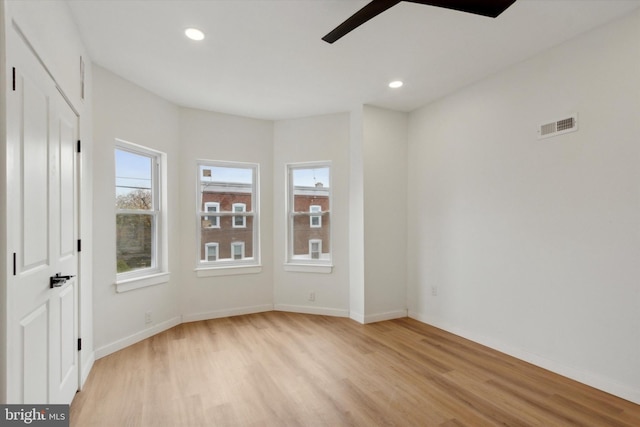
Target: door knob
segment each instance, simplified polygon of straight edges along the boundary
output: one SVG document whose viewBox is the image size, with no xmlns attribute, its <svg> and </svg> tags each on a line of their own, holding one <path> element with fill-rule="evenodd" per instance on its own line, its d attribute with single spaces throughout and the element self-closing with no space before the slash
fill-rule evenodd
<svg viewBox="0 0 640 427">
<path fill-rule="evenodd" d="M 70 275 L 62 276 L 61 273 L 56 273 L 56 275 L 50 277 L 50 288 L 51 288 L 61 287 L 68 280 L 75 276 L 74 275 Z"/>
</svg>

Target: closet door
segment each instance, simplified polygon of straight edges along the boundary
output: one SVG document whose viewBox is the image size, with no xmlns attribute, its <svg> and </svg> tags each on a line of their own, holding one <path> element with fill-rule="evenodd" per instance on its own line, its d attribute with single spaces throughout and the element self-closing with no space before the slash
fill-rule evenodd
<svg viewBox="0 0 640 427">
<path fill-rule="evenodd" d="M 8 249 L 13 258 L 8 284 L 8 398 L 11 403 L 43 404 L 48 403 L 70 403 L 78 388 L 78 257 L 77 250 L 78 218 L 77 163 L 76 142 L 78 138 L 78 117 L 61 94 L 45 68 L 14 28 L 11 53 L 8 62 L 12 77 L 7 97 L 7 112 L 8 186 L 7 197 L 9 230 Z"/>
</svg>

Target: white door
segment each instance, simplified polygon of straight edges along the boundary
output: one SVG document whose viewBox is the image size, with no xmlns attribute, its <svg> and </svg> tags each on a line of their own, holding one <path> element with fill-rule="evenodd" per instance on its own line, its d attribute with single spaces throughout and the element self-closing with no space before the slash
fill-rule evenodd
<svg viewBox="0 0 640 427">
<path fill-rule="evenodd" d="M 53 80 L 35 55 L 17 34 L 13 31 L 11 54 L 7 62 L 12 78 L 8 89 L 7 114 L 8 183 L 7 196 L 9 231 L 8 250 L 13 257 L 13 265 L 9 267 L 8 296 L 8 391 L 7 395 L 9 403 L 70 403 L 78 388 L 78 277 L 77 235 L 78 231 L 77 169 L 76 142 L 78 138 L 78 117 L 57 89 Z M 62 276 L 70 276 L 68 280 L 55 280 L 52 287 L 51 277 L 58 273 Z"/>
</svg>

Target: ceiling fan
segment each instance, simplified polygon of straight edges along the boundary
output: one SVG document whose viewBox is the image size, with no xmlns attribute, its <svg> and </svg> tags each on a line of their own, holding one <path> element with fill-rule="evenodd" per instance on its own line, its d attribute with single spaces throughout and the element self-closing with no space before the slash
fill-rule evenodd
<svg viewBox="0 0 640 427">
<path fill-rule="evenodd" d="M 495 18 L 515 2 L 517 0 L 373 0 L 321 39 L 327 42 L 333 43 L 348 33 L 381 13 L 394 6 L 402 1 L 407 1 L 427 5 L 452 9 L 456 10 Z"/>
</svg>

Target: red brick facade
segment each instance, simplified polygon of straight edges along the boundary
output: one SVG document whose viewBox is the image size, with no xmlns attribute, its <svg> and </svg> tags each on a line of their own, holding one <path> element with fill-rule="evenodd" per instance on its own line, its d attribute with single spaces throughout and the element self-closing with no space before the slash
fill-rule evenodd
<svg viewBox="0 0 640 427">
<path fill-rule="evenodd" d="M 240 216 L 223 216 L 217 217 L 217 225 L 215 216 L 210 217 L 202 217 L 201 228 L 201 260 L 206 260 L 206 243 L 218 243 L 218 259 L 232 259 L 231 248 L 233 242 L 244 242 L 244 247 L 243 258 L 253 258 L 253 216 L 246 216 L 243 222 Z M 252 211 L 252 197 L 251 193 L 243 192 L 213 192 L 203 191 L 202 196 L 201 209 L 205 211 L 206 202 L 215 202 L 219 203 L 220 212 L 233 212 L 233 204 L 240 203 L 245 204 L 246 208 L 246 213 Z M 233 226 L 233 220 L 236 220 L 237 227 Z"/>
<path fill-rule="evenodd" d="M 245 216 L 244 225 L 240 216 L 229 215 L 233 210 L 233 206 L 240 203 L 246 205 L 246 212 L 252 211 L 252 197 L 250 185 L 243 186 L 239 185 L 237 191 L 225 189 L 210 184 L 202 188 L 201 211 L 207 212 L 207 203 L 217 203 L 216 207 L 221 216 L 202 216 L 201 227 L 201 236 L 200 259 L 207 262 L 207 243 L 217 243 L 218 247 L 217 260 L 232 259 L 232 243 L 244 242 L 244 249 L 243 258 L 253 258 L 253 216 Z M 294 208 L 298 215 L 294 215 L 293 226 L 293 257 L 311 258 L 310 241 L 321 241 L 321 253 L 327 255 L 330 251 L 330 240 L 329 190 L 320 187 L 296 187 L 294 194 Z M 319 206 L 320 212 L 316 215 L 310 213 L 311 206 Z"/>
<path fill-rule="evenodd" d="M 330 252 L 329 229 L 330 231 L 330 215 L 325 214 L 323 215 L 312 215 L 321 217 L 319 221 L 320 227 L 311 227 L 311 215 L 298 215 L 294 216 L 293 231 L 293 256 L 310 254 L 309 241 L 313 239 L 322 241 L 322 253 L 327 254 Z M 309 213 L 311 206 L 320 206 L 322 212 L 328 212 L 330 207 L 328 193 L 326 190 L 315 194 L 294 194 L 294 208 L 295 212 L 302 212 Z"/>
</svg>

